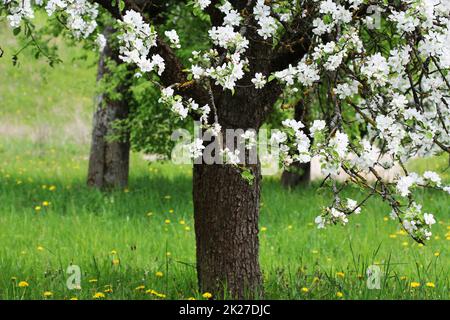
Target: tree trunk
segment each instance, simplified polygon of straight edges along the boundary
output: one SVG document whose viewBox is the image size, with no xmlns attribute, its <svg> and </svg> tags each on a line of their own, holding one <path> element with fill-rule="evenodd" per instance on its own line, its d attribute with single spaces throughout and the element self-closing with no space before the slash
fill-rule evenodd
<svg viewBox="0 0 450 320">
<path fill-rule="evenodd" d="M 96 108 L 93 118 L 93 128 L 87 181 L 87 185 L 101 189 L 106 189 L 118 187 L 122 188 L 128 185 L 130 144 L 128 135 L 121 141 L 111 141 L 107 138 L 115 131 L 112 126 L 114 121 L 126 119 L 129 113 L 128 97 L 127 93 L 129 88 L 128 83 L 121 83 L 117 89 L 122 95 L 120 100 L 112 100 L 108 98 L 107 94 L 102 93 L 97 97 Z M 98 66 L 97 82 L 110 74 L 106 64 L 107 60 L 111 59 L 120 64 L 117 53 L 113 50 L 107 44 L 101 53 Z M 107 40 L 112 33 L 113 28 L 106 28 L 104 34 Z"/>
<path fill-rule="evenodd" d="M 299 185 L 308 185 L 310 181 L 311 173 L 311 163 L 309 162 L 307 163 L 296 163 L 292 164 L 290 169 L 283 172 L 281 178 L 281 183 L 284 187 L 289 188 L 293 188 Z M 303 100 L 300 100 L 295 106 L 294 119 L 298 121 L 306 122 L 308 114 L 307 113 L 308 109 L 306 108 Z M 309 134 L 309 129 L 306 124 L 304 130 L 306 134 Z"/>
<path fill-rule="evenodd" d="M 204 292 L 210 292 L 219 295 L 230 294 L 232 298 L 245 298 L 257 296 L 262 292 L 261 275 L 258 258 L 259 245 L 258 240 L 258 227 L 260 196 L 260 165 L 253 165 L 252 170 L 255 177 L 252 185 L 243 179 L 235 167 L 224 165 L 213 165 L 199 164 L 194 166 L 193 184 L 197 261 L 197 270 L 200 288 Z"/>
<path fill-rule="evenodd" d="M 263 294 L 262 279 L 259 262 L 259 249 L 258 232 L 261 179 L 261 167 L 259 161 L 246 152 L 245 159 L 245 168 L 251 171 L 254 178 L 251 184 L 243 178 L 239 168 L 229 165 L 211 164 L 195 164 L 193 170 L 193 195 L 196 238 L 197 269 L 200 291 L 209 292 L 220 298 L 224 297 L 241 299 L 257 297 Z M 219 122 L 222 127 L 222 135 L 229 129 L 233 130 L 240 129 L 244 131 L 251 129 L 258 131 L 264 119 L 264 114 L 268 108 L 272 107 L 279 93 L 274 86 L 273 90 L 259 91 L 253 88 L 239 90 L 234 95 L 219 88 L 215 92 L 215 102 Z M 233 140 L 225 135 L 223 142 L 225 147 L 233 148 Z"/>
</svg>

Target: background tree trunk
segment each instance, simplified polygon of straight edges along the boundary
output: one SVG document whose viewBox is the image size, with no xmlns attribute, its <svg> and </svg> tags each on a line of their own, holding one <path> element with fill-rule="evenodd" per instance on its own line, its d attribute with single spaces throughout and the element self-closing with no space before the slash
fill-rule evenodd
<svg viewBox="0 0 450 320">
<path fill-rule="evenodd" d="M 311 162 L 305 163 L 301 163 L 295 162 L 291 167 L 289 171 L 285 170 L 282 174 L 281 178 L 281 182 L 283 186 L 289 188 L 293 188 L 299 185 L 305 185 L 309 184 L 311 175 Z M 298 121 L 302 121 L 305 125 L 304 132 L 309 135 L 309 127 L 304 123 L 308 123 L 307 119 L 308 113 L 303 100 L 300 100 L 295 106 L 294 119 Z"/>
<path fill-rule="evenodd" d="M 128 134 L 122 141 L 111 141 L 107 139 L 113 132 L 113 121 L 126 119 L 129 113 L 128 96 L 129 83 L 121 83 L 117 90 L 122 94 L 122 98 L 118 101 L 109 99 L 106 93 L 102 93 L 97 97 L 96 108 L 93 118 L 93 128 L 87 182 L 88 186 L 104 189 L 118 187 L 122 188 L 128 185 L 130 144 Z M 118 53 L 116 52 L 107 44 L 101 53 L 98 66 L 97 82 L 110 74 L 106 64 L 107 60 L 111 59 L 119 63 Z M 105 38 L 109 39 L 114 30 L 110 27 L 106 27 L 104 34 Z"/>
</svg>

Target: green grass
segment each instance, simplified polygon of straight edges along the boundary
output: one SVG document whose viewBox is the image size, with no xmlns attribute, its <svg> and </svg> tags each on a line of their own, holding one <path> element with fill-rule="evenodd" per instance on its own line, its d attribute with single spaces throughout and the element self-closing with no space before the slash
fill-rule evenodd
<svg viewBox="0 0 450 320">
<path fill-rule="evenodd" d="M 84 130 L 76 131 L 71 125 L 76 120 L 89 129 L 95 90 L 95 53 L 89 53 L 89 61 L 72 63 L 75 57 L 83 53 L 80 48 L 69 48 L 60 43 L 64 63 L 50 69 L 43 61 L 34 61 L 26 54 L 18 67 L 13 67 L 9 59 L 18 46 L 7 29 L 1 25 L 0 34 L 5 55 L 0 61 L 0 241 L 0 299 L 42 299 L 45 291 L 53 292 L 51 299 L 91 299 L 96 292 L 113 291 L 105 293 L 107 299 L 160 299 L 144 291 L 153 290 L 165 294 L 167 299 L 202 298 L 196 283 L 195 262 L 195 247 L 192 212 L 191 171 L 189 166 L 177 166 L 167 163 L 146 164 L 138 153 L 132 155 L 130 189 L 105 194 L 85 187 L 88 147 L 77 138 Z M 260 246 L 260 261 L 264 276 L 265 298 L 290 299 L 449 299 L 450 229 L 448 196 L 440 192 L 418 191 L 418 197 L 427 211 L 434 213 L 439 221 L 433 228 L 433 239 L 425 246 L 419 246 L 401 232 L 397 223 L 386 219 L 390 211 L 387 205 L 375 199 L 369 201 L 360 216 L 352 217 L 348 226 L 317 230 L 313 224 L 314 218 L 329 201 L 330 192 L 312 187 L 289 191 L 281 188 L 277 177 L 264 179 L 262 193 Z M 442 171 L 449 161 L 446 157 L 417 160 L 409 166 L 420 171 L 430 169 Z M 365 274 L 367 266 L 377 264 L 383 273 L 380 291 L 367 289 Z M 65 269 L 71 264 L 80 266 L 82 273 L 81 290 L 67 290 Z M 365 196 L 355 189 L 347 192 L 352 198 L 361 199 Z M 23 288 L 18 286 L 20 281 L 27 281 L 30 286 Z M 420 282 L 420 287 L 411 289 L 410 282 Z M 50 134 L 41 134 L 42 128 L 49 130 Z M 436 288 L 427 287 L 426 282 L 432 282 Z M 143 284 L 145 290 L 134 290 Z M 449 181 L 448 170 L 444 178 Z M 336 297 L 339 291 L 344 297 Z M 155 276 L 162 271 L 163 277 Z"/>
<path fill-rule="evenodd" d="M 196 285 L 194 241 L 191 192 L 191 174 L 189 166 L 179 167 L 166 163 L 147 165 L 138 154 L 133 155 L 130 188 L 106 194 L 85 188 L 86 161 L 77 146 L 53 147 L 41 147 L 38 151 L 24 141 L 1 141 L 0 202 L 2 206 L 0 214 L 0 299 L 41 299 L 44 291 L 51 291 L 56 299 L 72 298 L 90 299 L 95 292 L 103 292 L 110 284 L 114 292 L 105 294 L 108 299 L 148 299 L 156 297 L 134 289 L 141 285 L 165 294 L 168 299 L 201 298 Z M 328 202 L 329 194 L 312 187 L 288 192 L 280 188 L 278 179 L 271 178 L 264 181 L 261 214 L 261 264 L 264 274 L 266 298 L 285 299 L 336 299 L 336 292 L 342 292 L 345 299 L 432 299 L 449 298 L 449 241 L 448 197 L 441 192 L 421 191 L 418 197 L 425 202 L 425 209 L 435 213 L 439 222 L 434 228 L 434 237 L 427 246 L 421 247 L 400 232 L 396 222 L 384 220 L 390 209 L 378 200 L 370 201 L 360 216 L 352 217 L 349 226 L 317 230 L 312 223 L 320 208 Z M 369 290 L 366 285 L 365 270 L 371 264 L 379 265 L 384 275 L 381 290 Z M 72 263 L 80 266 L 82 271 L 82 290 L 70 291 L 66 288 L 66 268 Z M 27 281 L 30 285 L 27 289 L 17 287 L 19 281 Z M 414 281 L 422 283 L 419 288 L 411 289 L 409 284 Z M 361 198 L 356 189 L 348 193 L 355 198 Z M 426 287 L 426 282 L 434 282 L 435 288 Z M 42 206 L 44 201 L 51 202 L 48 207 Z M 158 271 L 163 272 L 163 277 L 155 276 Z M 308 293 L 302 292 L 301 288 L 309 288 Z M 336 272 L 344 272 L 344 277 L 338 276 Z M 115 259 L 121 260 L 119 264 L 112 264 Z M 57 188 L 50 192 L 50 186 Z"/>
</svg>

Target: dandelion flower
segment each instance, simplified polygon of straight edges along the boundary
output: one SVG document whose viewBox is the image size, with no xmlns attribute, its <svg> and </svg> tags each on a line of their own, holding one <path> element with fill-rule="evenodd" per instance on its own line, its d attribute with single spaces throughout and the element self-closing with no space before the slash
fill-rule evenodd
<svg viewBox="0 0 450 320">
<path fill-rule="evenodd" d="M 115 265 L 116 266 L 120 264 L 120 260 L 118 259 L 113 259 L 112 261 L 112 265 Z"/>
<path fill-rule="evenodd" d="M 145 286 L 144 285 L 140 285 L 134 289 L 137 291 L 141 291 L 145 289 Z"/>
<path fill-rule="evenodd" d="M 266 232 L 267 231 L 267 227 L 261 227 L 261 232 Z"/>
<path fill-rule="evenodd" d="M 74 297 L 70 298 L 70 300 L 78 300 L 78 298 L 77 297 Z"/>
<path fill-rule="evenodd" d="M 186 300 L 197 300 L 193 297 L 190 297 Z"/>
<path fill-rule="evenodd" d="M 432 282 L 428 282 L 427 281 L 426 286 L 431 288 L 435 288 L 435 284 Z"/>
<path fill-rule="evenodd" d="M 55 191 L 56 190 L 56 186 L 53 185 L 49 187 L 49 191 Z"/>
<path fill-rule="evenodd" d="M 435 257 L 439 257 L 440 256 L 440 252 L 438 251 L 439 252 L 435 252 L 434 255 Z"/>
<path fill-rule="evenodd" d="M 170 219 L 167 219 L 163 222 L 166 224 L 170 224 L 171 223 Z"/>
<path fill-rule="evenodd" d="M 111 250 L 110 254 L 112 255 L 116 255 L 117 253 L 117 251 L 115 250 Z"/>
<path fill-rule="evenodd" d="M 42 206 L 35 206 L 34 210 L 35 208 L 35 211 L 39 212 L 42 208 L 40 207 Z"/>
<path fill-rule="evenodd" d="M 41 246 L 37 246 L 37 250 L 39 251 L 43 251 L 45 249 Z"/>
<path fill-rule="evenodd" d="M 418 282 L 411 282 L 410 285 L 411 288 L 416 288 L 420 287 L 421 284 Z"/>
<path fill-rule="evenodd" d="M 155 273 L 155 276 L 159 277 L 163 277 L 163 272 L 159 271 Z"/>
<path fill-rule="evenodd" d="M 341 292 L 337 292 L 336 295 L 338 298 L 341 298 L 345 295 Z"/>
<path fill-rule="evenodd" d="M 107 288 L 109 289 L 105 289 L 104 292 L 107 293 L 112 293 L 113 291 L 113 289 L 111 288 Z"/>
<path fill-rule="evenodd" d="M 53 296 L 53 293 L 50 291 L 45 291 L 43 294 L 43 296 L 47 298 Z"/>
<path fill-rule="evenodd" d="M 24 288 L 29 286 L 29 283 L 25 281 L 21 281 L 18 283 L 18 287 Z"/>
<path fill-rule="evenodd" d="M 50 205 L 50 202 L 46 201 L 43 201 L 42 204 L 42 206 L 47 207 Z"/>
<path fill-rule="evenodd" d="M 302 290 L 301 291 L 304 293 L 308 293 L 309 291 L 309 289 L 305 287 L 304 287 L 300 289 Z"/>
<path fill-rule="evenodd" d="M 337 271 L 336 276 L 343 278 L 345 277 L 345 273 L 343 272 L 338 272 Z"/>
<path fill-rule="evenodd" d="M 212 298 L 212 294 L 208 292 L 206 292 L 202 294 L 202 297 L 206 299 L 208 299 Z"/>
<path fill-rule="evenodd" d="M 185 225 L 185 220 L 181 220 L 178 222 L 182 225 Z"/>
<path fill-rule="evenodd" d="M 95 299 L 100 299 L 105 298 L 105 294 L 101 292 L 98 292 L 94 294 L 93 297 Z"/>
</svg>

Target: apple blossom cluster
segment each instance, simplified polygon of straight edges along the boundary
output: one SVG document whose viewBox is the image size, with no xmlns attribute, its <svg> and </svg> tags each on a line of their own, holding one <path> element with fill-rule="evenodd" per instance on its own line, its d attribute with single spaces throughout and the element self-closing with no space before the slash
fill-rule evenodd
<svg viewBox="0 0 450 320">
<path fill-rule="evenodd" d="M 271 7 L 265 4 L 265 0 L 257 0 L 256 4 L 253 10 L 254 17 L 257 21 L 260 28 L 257 31 L 260 36 L 265 40 L 274 36 L 278 28 L 277 20 L 271 16 Z"/>
<path fill-rule="evenodd" d="M 214 80 L 215 84 L 221 86 L 225 89 L 234 91 L 237 81 L 243 78 L 244 74 L 244 70 L 248 64 L 248 59 L 243 57 L 248 46 L 249 42 L 243 34 L 238 29 L 243 20 L 239 13 L 238 13 L 227 0 L 218 8 L 224 15 L 223 24 L 220 26 L 214 26 L 209 30 L 208 34 L 214 46 L 225 49 L 226 53 L 225 56 L 219 55 L 217 49 L 212 49 L 203 53 L 194 51 L 191 60 L 192 64 L 191 69 L 192 75 L 194 79 L 207 78 Z"/>
<path fill-rule="evenodd" d="M 16 1 L 12 0 L 2 0 L 2 5 L 6 8 L 8 13 L 7 18 L 8 24 L 9 22 L 10 27 L 15 28 L 19 27 L 21 23 L 22 19 L 30 19 L 34 18 L 34 11 L 32 8 L 31 0 Z"/>
<path fill-rule="evenodd" d="M 86 38 L 96 30 L 97 26 L 96 20 L 98 16 L 98 4 L 85 0 L 48 0 L 44 8 L 49 16 L 60 13 L 64 14 L 66 17 L 66 25 L 77 39 L 82 38 Z"/>
<path fill-rule="evenodd" d="M 160 76 L 165 69 L 165 64 L 163 58 L 157 54 L 152 55 L 149 59 L 149 53 L 151 48 L 156 46 L 157 34 L 149 24 L 145 23 L 141 14 L 133 10 L 128 10 L 119 22 L 122 28 L 123 32 L 119 37 L 120 43 L 120 49 L 119 47 L 120 57 L 124 62 L 136 64 L 140 71 L 144 73 L 156 71 Z M 173 33 L 169 32 L 169 34 L 174 41 L 175 38 Z"/>
<path fill-rule="evenodd" d="M 2 5 L 4 5 L 8 12 L 7 19 L 11 27 L 15 28 L 19 27 L 23 19 L 34 19 L 34 12 L 33 5 L 39 6 L 43 6 L 49 17 L 60 13 L 64 18 L 66 27 L 71 31 L 74 37 L 78 39 L 82 38 L 86 38 L 92 34 L 97 28 L 97 24 L 96 20 L 98 16 L 98 4 L 85 0 L 28 0 L 2 0 Z"/>
</svg>

